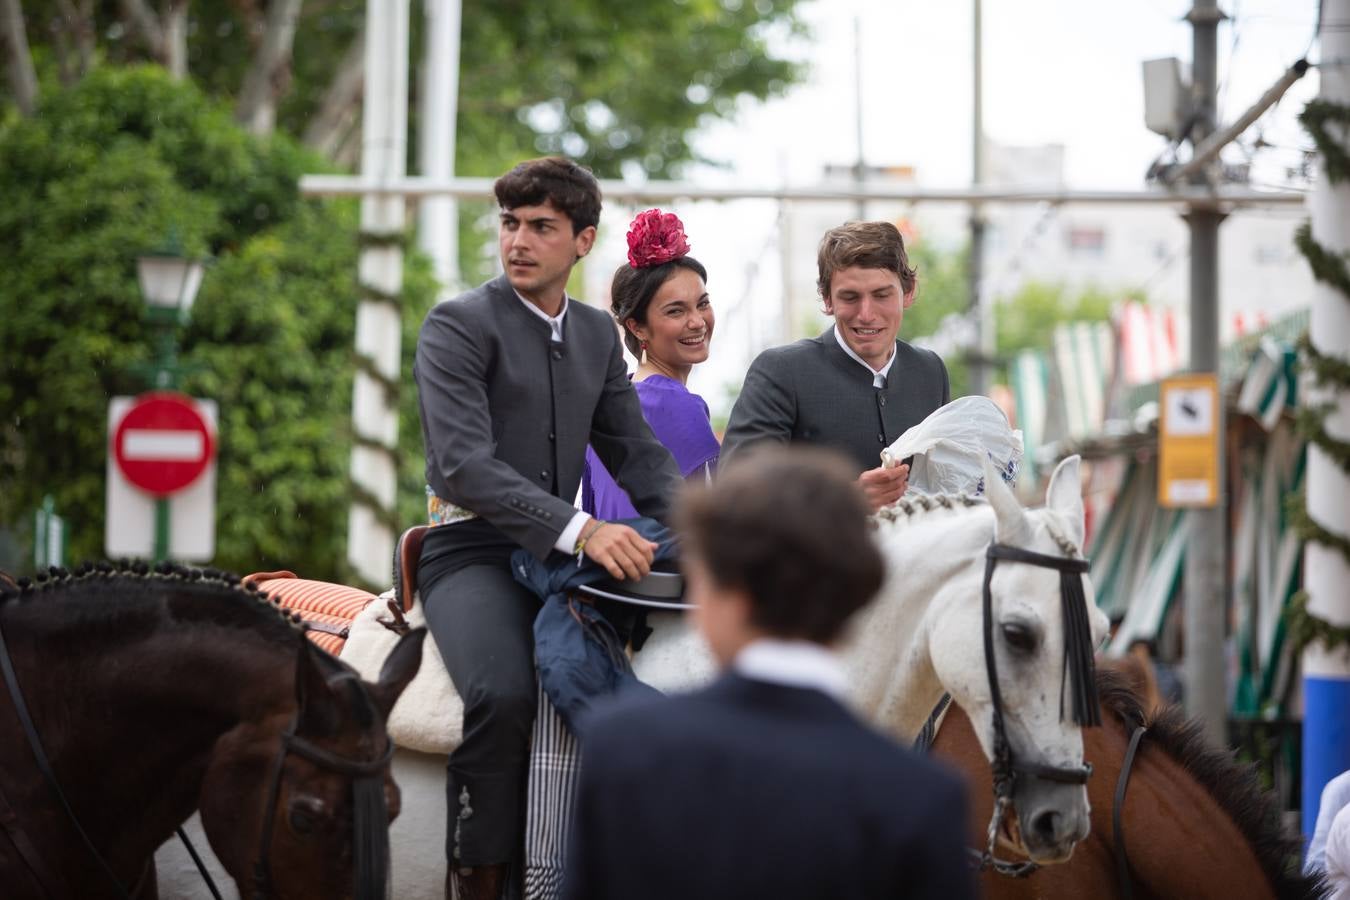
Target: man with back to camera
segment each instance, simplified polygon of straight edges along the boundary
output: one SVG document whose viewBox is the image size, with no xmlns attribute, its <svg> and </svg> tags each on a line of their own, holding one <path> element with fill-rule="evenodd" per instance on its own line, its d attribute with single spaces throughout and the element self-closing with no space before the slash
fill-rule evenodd
<svg viewBox="0 0 1350 900">
<path fill-rule="evenodd" d="M 745 448 L 762 442 L 816 444 L 836 448 L 848 456 L 873 511 L 898 500 L 907 488 L 909 465 L 888 469 L 880 468 L 880 451 L 951 399 L 948 375 L 940 356 L 897 339 L 905 310 L 914 303 L 917 280 L 897 227 L 887 222 L 853 222 L 832 229 L 823 236 L 818 253 L 818 287 L 826 313 L 835 319 L 832 327 L 819 336 L 763 351 L 752 363 L 729 419 L 722 450 L 722 465 L 730 465 Z"/>
<path fill-rule="evenodd" d="M 525 161 L 497 180 L 493 188 L 500 210 L 499 249 L 505 274 L 429 311 L 419 334 L 415 366 L 425 450 L 429 517 L 434 526 L 424 539 L 417 574 L 426 620 L 465 708 L 463 741 L 448 757 L 447 898 L 492 900 L 499 897 L 523 839 L 529 738 L 537 702 L 532 627 L 540 601 L 512 578 L 508 558 L 519 547 L 542 559 L 554 551 L 587 556 L 618 579 L 641 577 L 649 572 L 655 547 L 627 526 L 594 519 L 573 507 L 588 442 L 643 515 L 665 519 L 670 498 L 683 480 L 670 454 L 652 435 L 627 374 L 617 330 L 608 313 L 571 301 L 564 290 L 573 265 L 593 247 L 601 204 L 599 185 L 589 171 L 563 157 Z"/>
<path fill-rule="evenodd" d="M 836 453 L 812 449 L 766 448 L 752 452 L 711 487 L 688 487 L 677 517 L 690 613 L 724 672 L 710 687 L 688 694 L 616 707 L 597 716 L 582 733 L 583 757 L 565 896 L 567 900 L 719 900 L 819 898 L 961 900 L 975 896 L 966 861 L 964 789 L 957 776 L 872 730 L 844 707 L 845 672 L 832 650 L 850 617 L 874 598 L 886 569 L 867 525 L 868 510 L 850 468 Z"/>
</svg>

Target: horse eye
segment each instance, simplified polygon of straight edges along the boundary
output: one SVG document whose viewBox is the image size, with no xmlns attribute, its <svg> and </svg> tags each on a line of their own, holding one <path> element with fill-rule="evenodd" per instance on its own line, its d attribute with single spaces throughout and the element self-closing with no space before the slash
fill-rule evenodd
<svg viewBox="0 0 1350 900">
<path fill-rule="evenodd" d="M 306 836 L 312 834 L 317 828 L 319 819 L 323 813 L 323 806 L 321 802 L 313 798 L 302 798 L 292 802 L 289 807 L 287 821 L 290 828 L 296 834 Z"/>
<path fill-rule="evenodd" d="M 1037 633 L 1030 627 L 1020 622 L 1010 622 L 1002 625 L 1001 630 L 1004 640 L 1011 649 L 1021 654 L 1030 654 L 1035 650 L 1038 642 Z"/>
</svg>

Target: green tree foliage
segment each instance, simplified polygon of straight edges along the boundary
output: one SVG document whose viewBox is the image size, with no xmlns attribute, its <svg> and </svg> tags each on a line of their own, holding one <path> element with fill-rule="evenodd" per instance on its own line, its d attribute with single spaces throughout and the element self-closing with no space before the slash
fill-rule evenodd
<svg viewBox="0 0 1350 900">
<path fill-rule="evenodd" d="M 1098 287 L 1072 288 L 1063 284 L 1032 281 L 1025 284 L 1011 297 L 998 303 L 995 308 L 997 332 L 997 351 L 1000 357 L 1007 357 L 1026 349 L 1049 349 L 1055 326 L 1070 322 L 1109 321 L 1112 309 L 1126 298 L 1122 293 L 1112 293 Z"/>
<path fill-rule="evenodd" d="M 801 30 L 793 12 L 799 0 L 668 0 L 652 4 L 627 0 L 463 0 L 457 168 L 462 174 L 490 176 L 519 159 L 550 152 L 568 153 L 604 176 L 617 176 L 625 165 L 636 166 L 653 177 L 670 175 L 694 155 L 687 136 L 704 116 L 727 117 L 740 97 L 764 98 L 781 92 L 802 73 L 796 63 L 773 56 L 768 43 L 772 34 Z M 365 20 L 365 0 L 311 0 L 302 6 L 278 111 L 278 129 L 297 137 L 304 133 Z M 208 94 L 229 102 L 236 99 L 262 33 L 266 1 L 196 0 L 189 7 L 187 55 L 190 75 Z M 73 67 L 72 35 L 62 28 L 65 0 L 24 0 L 24 12 L 40 75 L 50 82 Z M 127 16 L 125 3 L 103 0 L 92 5 L 98 60 L 120 66 L 154 57 Z M 411 47 L 415 126 L 416 77 L 423 52 L 421 3 L 413 3 Z"/>
<path fill-rule="evenodd" d="M 1109 321 L 1113 309 L 1129 295 L 1096 287 L 1077 288 L 1058 283 L 1028 281 L 1009 297 L 997 299 L 995 304 L 996 352 L 998 359 L 1005 362 L 1022 350 L 1049 350 L 1055 327 L 1070 322 Z M 969 301 L 968 274 L 968 247 L 955 252 L 942 250 L 922 241 L 915 241 L 911 248 L 911 263 L 917 267 L 919 275 L 918 297 L 914 306 L 906 311 L 902 333 L 907 339 L 920 338 L 937 333 L 949 316 L 965 314 Z M 969 382 L 969 362 L 962 356 L 951 355 L 946 360 L 954 397 L 967 393 Z"/>
<path fill-rule="evenodd" d="M 905 312 L 901 337 L 918 338 L 934 334 L 949 315 L 962 313 L 967 308 L 969 293 L 967 282 L 967 249 L 963 246 L 954 252 L 945 250 L 921 239 L 913 242 L 908 248 L 911 265 L 916 269 L 918 281 L 915 304 Z"/>
<path fill-rule="evenodd" d="M 655 178 L 668 175 L 693 154 L 686 136 L 703 116 L 730 116 L 739 96 L 762 98 L 782 92 L 799 74 L 795 65 L 771 56 L 765 41 L 772 27 L 790 28 L 795 0 L 682 0 L 659 3 L 634 3 L 623 0 L 575 0 L 566 4 L 541 0 L 469 0 L 465 4 L 463 53 L 461 154 L 467 171 L 490 175 L 518 157 L 522 148 L 539 152 L 561 152 L 585 161 L 602 175 L 615 175 L 630 161 Z"/>
<path fill-rule="evenodd" d="M 0 346 L 7 348 L 0 388 L 0 522 L 21 522 L 48 492 L 71 524 L 69 557 L 102 556 L 108 398 L 138 392 L 148 386 L 135 368 L 146 363 L 152 340 L 135 276 L 135 256 L 175 232 L 189 251 L 215 255 L 182 340 L 187 392 L 216 399 L 221 411 L 218 480 L 218 565 L 239 570 L 291 567 L 313 577 L 341 578 L 344 558 L 357 244 L 355 204 L 305 201 L 295 191 L 299 173 L 320 170 L 323 162 L 285 138 L 257 140 L 241 132 L 224 109 L 189 84 L 172 82 L 160 68 L 101 68 L 70 90 L 46 94 L 35 117 L 10 124 L 0 139 Z M 433 293 L 427 268 L 413 259 L 405 280 L 405 357 Z M 419 441 L 407 438 L 405 510 L 415 515 L 420 463 Z M 403 419 L 417 429 L 413 391 L 402 397 Z"/>
<path fill-rule="evenodd" d="M 938 332 L 949 317 L 962 314 L 968 306 L 969 296 L 967 267 L 968 253 L 964 246 L 954 252 L 945 250 L 919 238 L 910 245 L 910 263 L 917 269 L 918 286 L 914 305 L 905 312 L 901 335 L 906 340 L 931 336 Z M 952 397 L 959 397 L 968 392 L 969 370 L 967 360 L 962 356 L 950 353 L 944 360 L 948 370 Z"/>
</svg>

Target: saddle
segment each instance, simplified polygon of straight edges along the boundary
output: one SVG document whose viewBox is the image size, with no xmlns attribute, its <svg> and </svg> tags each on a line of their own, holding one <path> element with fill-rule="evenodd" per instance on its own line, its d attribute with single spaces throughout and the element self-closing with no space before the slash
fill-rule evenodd
<svg viewBox="0 0 1350 900">
<path fill-rule="evenodd" d="M 244 579 L 280 601 L 281 607 L 299 616 L 311 641 L 349 664 L 366 680 L 376 680 L 384 661 L 402 633 L 426 625 L 418 599 L 417 572 L 423 540 L 432 526 L 421 525 L 406 529 L 398 539 L 392 561 L 393 588 L 380 595 L 345 585 L 302 579 L 288 571 L 257 573 Z M 386 723 L 389 736 L 401 747 L 428 753 L 449 753 L 462 739 L 463 706 L 433 640 L 423 644 L 423 658 L 418 673 L 399 698 Z M 677 610 L 687 605 L 679 601 L 683 586 L 679 575 L 667 569 L 636 583 L 604 582 L 579 590 L 578 598 L 609 605 L 618 604 L 630 609 Z M 654 653 L 640 653 L 658 663 L 663 655 L 658 647 Z"/>
</svg>

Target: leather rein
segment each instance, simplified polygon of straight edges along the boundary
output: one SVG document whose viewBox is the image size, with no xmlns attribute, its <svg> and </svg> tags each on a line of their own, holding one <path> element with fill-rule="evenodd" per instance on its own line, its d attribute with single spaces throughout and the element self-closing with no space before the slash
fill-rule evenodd
<svg viewBox="0 0 1350 900">
<path fill-rule="evenodd" d="M 1093 766 L 1056 767 L 1017 758 L 1007 737 L 994 643 L 992 580 L 997 562 L 1002 560 L 1058 570 L 1061 574 L 1061 587 L 1065 640 L 1064 678 L 1061 684 L 1061 711 L 1062 715 L 1064 685 L 1072 669 L 1074 719 L 1081 725 L 1099 725 L 1100 721 L 1092 659 L 1092 647 L 1080 577 L 1090 570 L 1090 560 L 1043 554 L 1000 543 L 991 543 L 987 548 L 982 603 L 983 644 L 993 711 L 994 748 L 991 764 L 995 801 L 987 831 L 987 844 L 983 851 L 970 848 L 972 860 L 978 870 L 991 869 L 1002 875 L 1019 878 L 1028 876 L 1039 868 L 1039 864 L 1029 860 L 1019 862 L 1001 859 L 994 854 L 998 829 L 1012 802 L 1016 784 L 1020 778 L 1036 778 L 1060 783 L 1086 785 Z"/>
<path fill-rule="evenodd" d="M 303 696 L 288 728 L 282 736 L 282 745 L 272 765 L 271 781 L 258 858 L 255 864 L 255 897 L 264 898 L 270 896 L 271 884 L 270 856 L 273 822 L 280 793 L 281 777 L 286 756 L 292 752 L 325 769 L 354 779 L 380 777 L 392 758 L 395 747 L 392 740 L 378 759 L 366 761 L 352 760 L 330 752 L 295 733 L 304 709 Z M 96 847 L 70 805 L 51 765 L 23 695 L 3 633 L 0 627 L 0 671 L 31 751 L 42 775 L 88 852 L 113 886 L 118 896 L 130 900 L 138 893 L 145 875 L 129 891 Z M 70 895 L 58 870 L 51 869 L 22 828 L 8 801 L 0 790 L 0 829 L 7 833 L 29 870 L 51 897 Z M 176 829 L 215 900 L 221 900 L 222 896 L 196 850 L 181 826 Z"/>
</svg>

